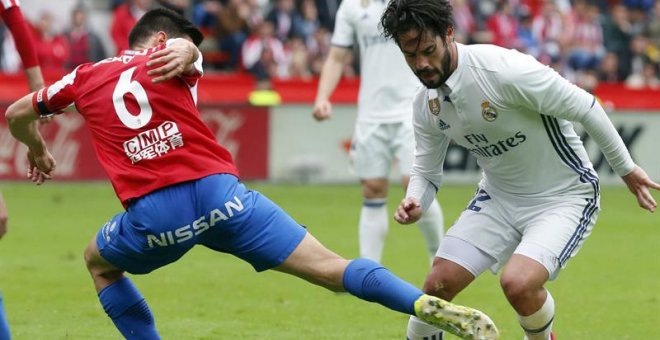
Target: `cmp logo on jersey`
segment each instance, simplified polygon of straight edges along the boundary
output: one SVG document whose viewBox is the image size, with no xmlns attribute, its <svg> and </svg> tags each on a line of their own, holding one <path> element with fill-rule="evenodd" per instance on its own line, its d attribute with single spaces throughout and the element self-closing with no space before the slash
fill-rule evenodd
<svg viewBox="0 0 660 340">
<path fill-rule="evenodd" d="M 142 132 L 131 139 L 123 143 L 125 153 L 131 160 L 133 164 L 146 159 L 153 159 L 161 156 L 173 150 L 184 146 L 183 138 L 175 122 L 167 121 L 155 128 Z"/>
<path fill-rule="evenodd" d="M 481 105 L 482 109 L 482 115 L 485 120 L 489 122 L 493 121 L 497 118 L 498 114 L 496 110 L 492 107 L 488 101 L 483 101 Z"/>
</svg>

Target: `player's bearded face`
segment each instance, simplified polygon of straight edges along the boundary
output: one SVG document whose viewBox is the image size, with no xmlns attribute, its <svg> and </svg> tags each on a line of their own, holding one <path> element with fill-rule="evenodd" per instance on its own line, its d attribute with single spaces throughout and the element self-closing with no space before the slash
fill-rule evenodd
<svg viewBox="0 0 660 340">
<path fill-rule="evenodd" d="M 399 43 L 402 51 L 409 66 L 422 83 L 428 88 L 437 88 L 446 82 L 451 74 L 451 56 L 449 52 L 449 47 L 445 40 L 427 31 L 420 34 L 417 30 L 411 30 L 400 36 Z"/>
</svg>

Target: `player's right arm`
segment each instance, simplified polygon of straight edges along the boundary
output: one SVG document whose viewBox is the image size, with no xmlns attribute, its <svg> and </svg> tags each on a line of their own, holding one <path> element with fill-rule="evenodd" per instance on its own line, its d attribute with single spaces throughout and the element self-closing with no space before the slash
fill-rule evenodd
<svg viewBox="0 0 660 340">
<path fill-rule="evenodd" d="M 330 118 L 332 107 L 329 99 L 341 78 L 344 67 L 352 51 L 348 48 L 336 46 L 332 46 L 330 49 L 329 54 L 323 66 L 320 76 L 319 84 L 313 110 L 313 115 L 315 119 L 321 121 Z"/>
<path fill-rule="evenodd" d="M 443 166 L 450 139 L 436 128 L 437 124 L 427 108 L 427 90 L 421 89 L 415 96 L 413 100 L 413 122 L 415 141 L 415 156 L 405 197 L 397 207 L 394 218 L 401 224 L 409 224 L 414 223 L 421 218 L 422 214 L 431 204 L 442 182 Z"/>
<path fill-rule="evenodd" d="M 12 104 L 7 110 L 5 114 L 11 134 L 19 141 L 28 147 L 28 158 L 30 165 L 28 172 L 28 176 L 32 181 L 38 185 L 51 178 L 51 174 L 57 164 L 47 148 L 46 143 L 38 129 L 38 121 L 41 116 L 33 109 L 32 102 L 33 93 L 30 93 Z"/>
</svg>

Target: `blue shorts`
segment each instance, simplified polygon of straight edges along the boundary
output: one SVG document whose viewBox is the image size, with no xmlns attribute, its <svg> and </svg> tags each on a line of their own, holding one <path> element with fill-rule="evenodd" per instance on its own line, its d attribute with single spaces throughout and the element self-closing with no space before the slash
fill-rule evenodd
<svg viewBox="0 0 660 340">
<path fill-rule="evenodd" d="M 232 175 L 220 174 L 174 185 L 160 189 L 129 203 L 127 211 L 116 215 L 99 230 L 96 240 L 101 256 L 116 267 L 134 274 L 145 274 L 177 260 L 195 245 L 200 244 L 217 251 L 232 254 L 248 262 L 259 272 L 280 265 L 294 250 L 306 234 L 306 229 L 295 221 L 277 205 L 258 192 L 249 190 Z"/>
</svg>

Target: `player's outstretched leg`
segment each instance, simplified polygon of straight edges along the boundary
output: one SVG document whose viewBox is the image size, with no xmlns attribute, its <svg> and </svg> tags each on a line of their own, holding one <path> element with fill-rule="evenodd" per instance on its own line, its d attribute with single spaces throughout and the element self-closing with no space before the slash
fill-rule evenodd
<svg viewBox="0 0 660 340">
<path fill-rule="evenodd" d="M 391 309 L 411 315 L 415 315 L 424 321 L 465 339 L 491 340 L 499 338 L 497 328 L 489 317 L 480 311 L 448 302 L 439 298 L 423 294 L 421 290 L 396 276 L 381 265 L 371 260 L 365 259 L 357 259 L 350 262 L 344 271 L 343 280 L 344 289 L 353 295 L 364 300 L 379 303 Z"/>
<path fill-rule="evenodd" d="M 3 301 L 2 293 L 0 291 L 0 340 L 10 340 L 11 336 L 10 335 L 8 323 L 5 315 Z"/>
</svg>

